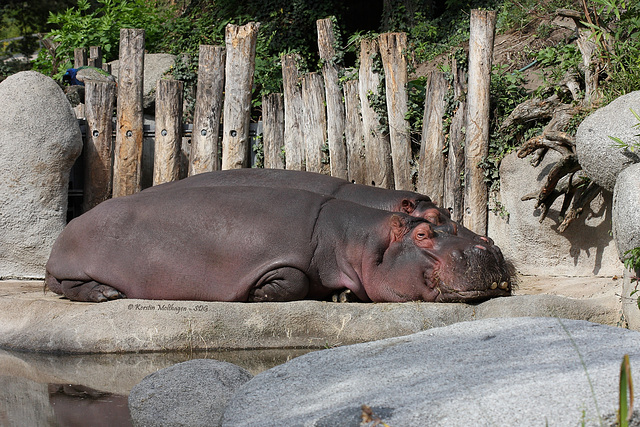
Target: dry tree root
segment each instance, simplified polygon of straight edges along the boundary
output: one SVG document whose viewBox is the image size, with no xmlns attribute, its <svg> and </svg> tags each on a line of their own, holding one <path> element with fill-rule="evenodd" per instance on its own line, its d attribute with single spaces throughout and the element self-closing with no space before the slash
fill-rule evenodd
<svg viewBox="0 0 640 427">
<path fill-rule="evenodd" d="M 530 99 L 518 105 L 500 127 L 501 132 L 512 125 L 536 121 L 549 120 L 541 135 L 534 137 L 525 142 L 518 152 L 518 157 L 523 158 L 532 155 L 532 166 L 538 166 L 550 148 L 563 156 L 550 170 L 542 186 L 538 191 L 525 195 L 521 200 L 536 200 L 535 208 L 542 211 L 540 223 L 546 218 L 550 207 L 560 196 L 564 196 L 558 231 L 564 232 L 570 224 L 578 218 L 584 209 L 601 191 L 601 187 L 590 181 L 582 172 L 577 157 L 574 137 L 565 132 L 572 118 L 583 108 L 590 108 L 599 99 L 598 90 L 598 77 L 605 67 L 595 54 L 597 49 L 607 49 L 606 43 L 599 47 L 593 42 L 590 30 L 581 23 L 581 13 L 569 10 L 558 10 L 556 14 L 574 19 L 578 34 L 577 44 L 583 57 L 582 70 L 584 74 L 583 85 L 580 84 L 578 76 L 573 72 L 567 73 L 556 86 L 556 93 L 544 99 Z M 571 104 L 562 101 L 567 98 L 571 98 Z M 580 86 L 585 88 L 583 93 Z"/>
</svg>

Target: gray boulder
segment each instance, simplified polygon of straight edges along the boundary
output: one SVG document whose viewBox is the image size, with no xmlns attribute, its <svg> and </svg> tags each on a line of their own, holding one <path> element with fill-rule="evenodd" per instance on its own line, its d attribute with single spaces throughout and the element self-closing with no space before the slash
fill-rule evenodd
<svg viewBox="0 0 640 427">
<path fill-rule="evenodd" d="M 143 106 L 146 110 L 155 104 L 155 94 L 157 82 L 164 74 L 168 72 L 175 63 L 176 59 L 176 55 L 161 53 L 155 54 L 144 54 L 143 94 Z M 119 67 L 119 60 L 115 60 L 109 63 L 111 66 L 111 74 L 118 79 Z"/>
<path fill-rule="evenodd" d="M 624 354 L 629 354 L 633 373 L 638 380 L 636 366 L 640 366 L 640 333 L 586 322 L 549 318 L 517 318 L 513 319 L 491 319 L 460 323 L 407 336 L 309 353 L 257 375 L 238 390 L 224 413 L 223 426 L 360 426 L 362 405 L 367 405 L 379 419 L 391 426 L 443 426 L 544 425 L 557 426 L 580 425 L 614 425 L 617 402 L 620 365 Z"/>
<path fill-rule="evenodd" d="M 497 198 L 503 208 L 503 216 L 489 212 L 488 234 L 501 249 L 506 258 L 513 262 L 519 272 L 526 275 L 556 275 L 583 276 L 600 275 L 604 276 L 621 275 L 622 269 L 612 237 L 610 236 L 611 194 L 607 193 L 594 199 L 580 217 L 571 224 L 562 234 L 556 231 L 560 223 L 559 214 L 562 204 L 562 198 L 557 199 L 550 209 L 546 218 L 540 223 L 540 209 L 534 209 L 535 200 L 522 201 L 521 197 L 539 189 L 553 164 L 560 159 L 560 154 L 550 151 L 540 165 L 534 168 L 528 158 L 521 159 L 514 153 L 507 155 L 502 161 L 500 168 L 500 191 Z"/>
<path fill-rule="evenodd" d="M 209 426 L 218 426 L 224 410 L 229 400 L 239 387 L 251 379 L 252 375 L 244 369 L 230 363 L 207 359 L 198 359 L 174 365 L 156 372 L 146 377 L 132 389 L 129 395 L 129 408 L 134 426 L 160 426 Z"/>
<path fill-rule="evenodd" d="M 612 216 L 612 223 L 613 235 L 621 261 L 625 252 L 632 249 L 640 246 L 640 215 L 637 214 L 640 210 L 640 164 L 634 164 L 621 171 L 617 179 L 614 190 Z"/>
<path fill-rule="evenodd" d="M 587 117 L 579 126 L 576 133 L 576 147 L 579 163 L 590 178 L 598 184 L 609 191 L 613 191 L 618 173 L 631 164 L 640 162 L 640 158 L 634 153 L 627 152 L 615 146 L 614 141 L 609 137 L 616 137 L 627 143 L 638 142 L 638 129 L 633 127 L 639 122 L 630 109 L 640 114 L 640 91 L 635 91 L 622 96 L 613 101 L 608 105 L 597 110 Z"/>
<path fill-rule="evenodd" d="M 66 224 L 68 189 L 70 169 L 82 150 L 81 132 L 69 102 L 60 87 L 50 78 L 32 70 L 12 75 L 0 84 L 0 143 L 0 230 L 0 278 L 44 278 L 44 266 L 47 260 L 53 243 Z"/>
</svg>

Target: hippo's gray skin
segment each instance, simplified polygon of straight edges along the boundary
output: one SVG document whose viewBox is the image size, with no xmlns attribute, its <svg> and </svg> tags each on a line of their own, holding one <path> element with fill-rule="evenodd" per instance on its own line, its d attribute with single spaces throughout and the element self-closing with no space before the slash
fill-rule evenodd
<svg viewBox="0 0 640 427">
<path fill-rule="evenodd" d="M 173 182 L 150 188 L 144 191 L 154 191 L 169 186 L 173 188 L 210 187 L 225 186 L 251 186 L 277 188 L 287 188 L 304 190 L 349 201 L 373 208 L 396 212 L 403 212 L 412 216 L 424 218 L 436 226 L 441 226 L 451 234 L 457 234 L 463 237 L 476 240 L 480 243 L 493 245 L 492 241 L 486 237 L 480 236 L 451 219 L 449 211 L 441 208 L 434 204 L 428 196 L 411 191 L 393 190 L 352 183 L 348 181 L 318 173 L 277 169 L 246 168 L 230 170 L 201 173 L 176 182 Z"/>
<path fill-rule="evenodd" d="M 510 272 L 498 248 L 453 235 L 421 218 L 375 209 L 301 190 L 248 187 L 198 187 L 178 188 L 166 187 L 109 200 L 70 222 L 55 243 L 46 266 L 46 285 L 53 291 L 74 300 L 98 302 L 125 297 L 151 299 L 223 301 L 288 301 L 304 299 L 326 299 L 337 292 L 349 289 L 362 301 L 474 301 L 510 294 Z"/>
</svg>

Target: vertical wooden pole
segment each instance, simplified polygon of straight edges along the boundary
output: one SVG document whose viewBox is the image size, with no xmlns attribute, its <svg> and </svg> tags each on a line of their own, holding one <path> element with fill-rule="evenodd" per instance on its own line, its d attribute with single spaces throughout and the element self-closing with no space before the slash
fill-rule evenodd
<svg viewBox="0 0 640 427">
<path fill-rule="evenodd" d="M 364 139 L 363 135 L 362 122 L 360 111 L 361 107 L 360 100 L 358 93 L 359 80 L 350 80 L 343 83 L 345 103 L 345 111 L 346 115 L 345 128 L 345 135 L 347 152 L 348 172 L 348 180 L 354 183 L 361 184 L 366 184 L 365 155 Z"/>
<path fill-rule="evenodd" d="M 378 43 L 385 73 L 387 111 L 389 122 L 389 131 L 395 190 L 414 190 L 411 175 L 411 159 L 412 161 L 410 130 L 409 122 L 405 118 L 408 112 L 408 101 L 407 84 L 408 80 L 406 55 L 407 43 L 406 33 L 383 33 L 378 38 Z"/>
<path fill-rule="evenodd" d="M 344 139 L 345 119 L 345 111 L 339 84 L 339 67 L 336 63 L 336 44 L 334 18 L 327 18 L 316 21 L 317 27 L 319 54 L 323 63 L 322 68 L 326 98 L 327 120 L 327 133 L 331 176 L 347 179 L 347 159 Z"/>
<path fill-rule="evenodd" d="M 113 127 L 112 120 L 116 91 L 116 84 L 111 82 L 98 82 L 88 81 L 85 86 L 85 94 L 87 133 L 83 152 L 84 164 L 83 213 L 111 197 L 112 183 L 112 135 Z"/>
<path fill-rule="evenodd" d="M 292 170 L 304 170 L 304 160 L 305 156 L 304 143 L 302 132 L 302 111 L 303 107 L 301 89 L 299 85 L 299 80 L 298 63 L 301 59 L 298 54 L 286 54 L 281 57 L 282 65 L 284 100 L 285 128 L 284 135 L 285 157 L 285 164 L 287 169 Z"/>
<path fill-rule="evenodd" d="M 425 103 L 423 121 L 422 137 L 418 167 L 417 192 L 428 195 L 438 206 L 442 206 L 444 195 L 444 183 L 445 165 L 444 148 L 443 117 L 445 110 L 445 96 L 448 90 L 448 85 L 444 73 L 437 71 L 432 71 L 428 79 L 425 92 Z"/>
<path fill-rule="evenodd" d="M 102 48 L 99 46 L 91 46 L 89 49 L 89 56 L 88 65 L 91 66 L 98 68 L 102 68 Z"/>
<path fill-rule="evenodd" d="M 448 160 L 445 172 L 444 197 L 442 207 L 449 210 L 454 221 L 462 223 L 464 211 L 464 188 L 462 180 L 465 166 L 464 149 L 466 122 L 466 100 L 463 98 L 466 93 L 466 73 L 459 67 L 454 59 L 451 68 L 453 75 L 452 81 L 454 96 L 454 100 L 457 104 L 454 108 L 454 113 L 449 130 L 448 153 Z"/>
<path fill-rule="evenodd" d="M 323 150 L 326 143 L 327 131 L 326 125 L 325 94 L 322 75 L 315 73 L 310 73 L 302 77 L 302 99 L 304 107 L 303 116 L 303 135 L 306 146 L 306 170 L 313 172 L 324 173 L 328 172 L 328 160 L 326 154 Z"/>
<path fill-rule="evenodd" d="M 284 169 L 285 166 L 282 154 L 282 149 L 284 145 L 284 102 L 283 95 L 279 93 L 273 93 L 262 97 L 263 119 L 263 138 L 264 160 L 264 167 L 272 169 Z"/>
<path fill-rule="evenodd" d="M 374 67 L 374 61 L 378 54 L 378 46 L 375 40 L 362 39 L 361 44 L 359 78 L 359 96 L 360 96 L 366 159 L 367 184 L 385 188 L 393 188 L 394 183 L 389 136 L 381 127 L 381 119 L 378 113 L 371 105 L 370 98 L 378 97 L 381 77 Z"/>
<path fill-rule="evenodd" d="M 228 24 L 225 32 L 226 54 L 226 63 L 225 68 L 228 72 L 225 77 L 225 95 L 223 111 L 222 169 L 233 169 L 247 167 L 251 148 L 250 146 L 249 129 L 251 110 L 251 98 L 255 64 L 255 53 L 259 23 L 251 22 L 243 26 Z"/>
<path fill-rule="evenodd" d="M 143 82 L 145 34 L 143 29 L 120 29 L 120 36 L 118 93 L 117 98 L 117 122 L 114 166 L 113 197 L 117 197 L 132 194 L 141 190 L 141 169 L 143 134 Z"/>
<path fill-rule="evenodd" d="M 74 51 L 74 68 L 78 68 L 87 65 L 87 53 L 85 48 L 75 48 Z"/>
<path fill-rule="evenodd" d="M 193 175 L 220 169 L 220 158 L 218 145 L 219 137 L 219 130 L 223 101 L 223 96 L 225 77 L 225 49 L 220 46 L 200 45 L 199 50 L 198 80 L 193 122 L 193 127 L 189 175 Z"/>
<path fill-rule="evenodd" d="M 488 154 L 490 98 L 490 84 L 496 17 L 496 11 L 471 10 L 470 33 L 468 105 L 468 115 L 465 148 L 465 206 L 464 225 L 471 230 L 478 234 L 483 235 L 487 234 L 487 213 L 488 191 L 485 183 L 483 170 L 478 165 Z"/>
<path fill-rule="evenodd" d="M 154 162 L 153 185 L 180 180 L 180 159 L 182 140 L 182 107 L 183 81 L 161 79 L 157 81 L 155 119 L 155 139 Z"/>
</svg>

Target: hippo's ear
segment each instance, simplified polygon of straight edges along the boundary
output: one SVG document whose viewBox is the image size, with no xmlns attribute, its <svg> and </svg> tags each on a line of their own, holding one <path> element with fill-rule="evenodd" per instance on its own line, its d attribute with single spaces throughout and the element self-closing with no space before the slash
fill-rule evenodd
<svg viewBox="0 0 640 427">
<path fill-rule="evenodd" d="M 416 207 L 415 203 L 412 200 L 408 199 L 403 199 L 401 203 L 401 208 L 403 213 L 412 214 Z"/>
<path fill-rule="evenodd" d="M 413 229 L 412 234 L 412 238 L 417 246 L 423 248 L 433 248 L 433 238 L 435 234 L 430 224 L 425 222 L 419 224 Z"/>
<path fill-rule="evenodd" d="M 408 230 L 406 220 L 399 215 L 393 215 L 390 219 L 390 225 L 391 231 L 392 241 L 397 241 L 402 240 L 405 235 L 407 234 Z"/>
</svg>

